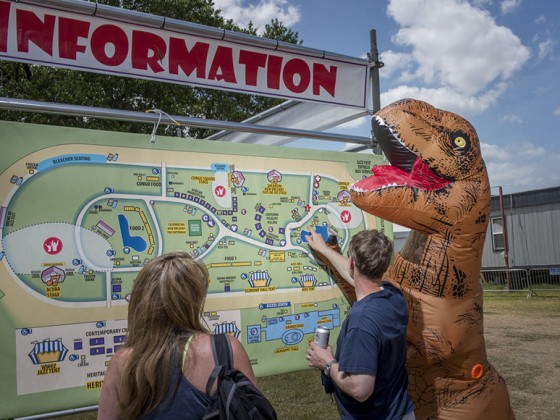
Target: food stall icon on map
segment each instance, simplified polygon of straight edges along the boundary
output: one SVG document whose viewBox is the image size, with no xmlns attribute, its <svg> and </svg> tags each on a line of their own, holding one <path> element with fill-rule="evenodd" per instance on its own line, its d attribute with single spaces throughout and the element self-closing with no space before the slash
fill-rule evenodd
<svg viewBox="0 0 560 420">
<path fill-rule="evenodd" d="M 272 279 L 271 278 L 268 273 L 268 271 L 258 271 L 254 272 L 251 272 L 250 275 L 248 282 L 252 288 L 259 287 L 268 287 L 270 284 Z"/>
<path fill-rule="evenodd" d="M 69 350 L 64 345 L 61 338 L 54 340 L 46 339 L 41 342 L 35 341 L 31 343 L 34 344 L 33 350 L 28 354 L 34 364 L 54 363 L 55 362 L 63 361 Z"/>
<path fill-rule="evenodd" d="M 317 280 L 314 275 L 315 274 L 304 274 L 300 276 L 299 282 L 302 287 L 312 287 L 316 286 Z"/>
</svg>

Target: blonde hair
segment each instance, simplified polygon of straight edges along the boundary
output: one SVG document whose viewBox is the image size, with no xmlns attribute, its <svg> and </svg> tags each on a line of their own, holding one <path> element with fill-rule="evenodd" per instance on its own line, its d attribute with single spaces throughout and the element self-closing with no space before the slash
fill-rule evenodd
<svg viewBox="0 0 560 420">
<path fill-rule="evenodd" d="M 174 363 L 181 368 L 181 353 L 187 337 L 198 332 L 208 332 L 202 318 L 202 313 L 209 282 L 208 270 L 203 263 L 195 260 L 186 252 L 173 252 L 159 257 L 147 263 L 139 273 L 134 283 L 128 310 L 128 332 L 124 347 L 130 349 L 122 376 L 119 397 L 121 405 L 121 415 L 125 418 L 135 418 L 149 413 L 162 403 L 170 388 L 171 376 Z M 180 378 L 179 374 L 173 393 L 176 391 Z"/>
</svg>

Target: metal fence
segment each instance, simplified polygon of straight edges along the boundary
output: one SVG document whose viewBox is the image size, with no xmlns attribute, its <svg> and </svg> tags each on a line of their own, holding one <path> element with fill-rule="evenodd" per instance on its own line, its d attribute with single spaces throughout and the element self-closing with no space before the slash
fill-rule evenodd
<svg viewBox="0 0 560 420">
<path fill-rule="evenodd" d="M 511 269 L 507 270 L 481 270 L 481 284 L 484 291 L 529 291 L 530 287 L 529 270 L 523 269 Z"/>
<path fill-rule="evenodd" d="M 539 291 L 556 292 L 560 293 L 560 268 L 529 268 L 531 269 L 487 270 L 481 270 L 481 284 L 484 292 L 494 292 L 527 292 L 528 297 L 538 294 Z"/>
<path fill-rule="evenodd" d="M 538 269 L 534 268 L 528 270 L 529 274 L 531 291 L 535 292 L 542 291 L 551 291 L 560 292 L 560 268 L 552 268 Z"/>
</svg>

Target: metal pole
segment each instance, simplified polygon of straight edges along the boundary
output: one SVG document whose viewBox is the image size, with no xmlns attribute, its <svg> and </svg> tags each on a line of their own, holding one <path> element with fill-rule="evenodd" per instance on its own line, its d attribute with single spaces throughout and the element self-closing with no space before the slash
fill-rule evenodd
<svg viewBox="0 0 560 420">
<path fill-rule="evenodd" d="M 66 415 L 70 415 L 87 412 L 94 411 L 98 409 L 98 405 L 93 405 L 95 406 L 91 406 L 74 409 L 69 409 L 55 412 L 45 413 L 36 415 L 21 417 L 17 417 L 13 420 L 28 420 L 45 419 L 57 417 Z"/>
<path fill-rule="evenodd" d="M 370 144 L 370 138 L 363 136 L 355 136 L 323 132 L 268 126 L 191 117 L 160 115 L 153 113 L 119 110 L 104 108 L 56 103 L 52 103 L 22 99 L 0 97 L 0 110 L 20 111 L 96 118 L 134 122 L 153 123 L 160 121 L 161 124 L 174 125 L 178 123 L 183 126 L 219 129 L 261 134 L 284 136 L 296 138 L 306 138 L 338 142 L 352 143 L 366 145 Z"/>
<path fill-rule="evenodd" d="M 379 69 L 384 66 L 383 62 L 379 61 L 376 36 L 376 30 L 372 29 L 370 32 L 370 51 L 369 55 L 370 67 L 371 91 L 372 101 L 372 112 L 375 113 L 381 108 L 380 101 L 380 92 Z M 372 139 L 372 150 L 374 154 L 382 154 L 381 148 L 372 133 L 371 135 Z"/>
<path fill-rule="evenodd" d="M 381 108 L 380 101 L 380 92 L 379 69 L 384 66 L 383 62 L 379 61 L 376 36 L 376 30 L 372 29 L 370 32 L 370 51 L 368 55 L 370 66 L 371 97 L 372 103 L 372 114 L 376 112 Z M 374 154 L 381 155 L 382 151 L 376 140 L 373 136 L 373 132 L 371 132 L 371 143 L 369 146 L 363 145 L 352 147 L 345 150 L 348 152 L 359 152 L 371 148 Z"/>
<path fill-rule="evenodd" d="M 500 207 L 502 222 L 502 227 L 504 242 L 504 258 L 506 271 L 507 285 L 507 290 L 511 290 L 510 277 L 509 265 L 508 248 L 508 243 L 507 226 L 504 209 L 503 202 L 502 186 L 498 186 L 499 190 Z"/>
<path fill-rule="evenodd" d="M 371 80 L 372 112 L 374 113 L 376 112 L 381 108 L 380 103 L 380 91 L 379 72 L 379 68 L 383 67 L 383 63 L 379 61 L 376 36 L 376 30 L 372 29 L 370 32 L 370 51 L 369 58 L 371 65 L 371 69 L 370 76 Z"/>
</svg>

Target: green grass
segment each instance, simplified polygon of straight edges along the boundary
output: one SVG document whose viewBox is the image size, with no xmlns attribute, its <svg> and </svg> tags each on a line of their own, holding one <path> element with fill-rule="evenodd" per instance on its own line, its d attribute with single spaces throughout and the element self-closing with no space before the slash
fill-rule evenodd
<svg viewBox="0 0 560 420">
<path fill-rule="evenodd" d="M 553 291 L 540 291 L 532 295 L 528 295 L 527 292 L 484 292 L 484 312 L 497 312 L 518 315 L 538 315 L 548 317 L 560 317 L 560 293 Z"/>
</svg>

